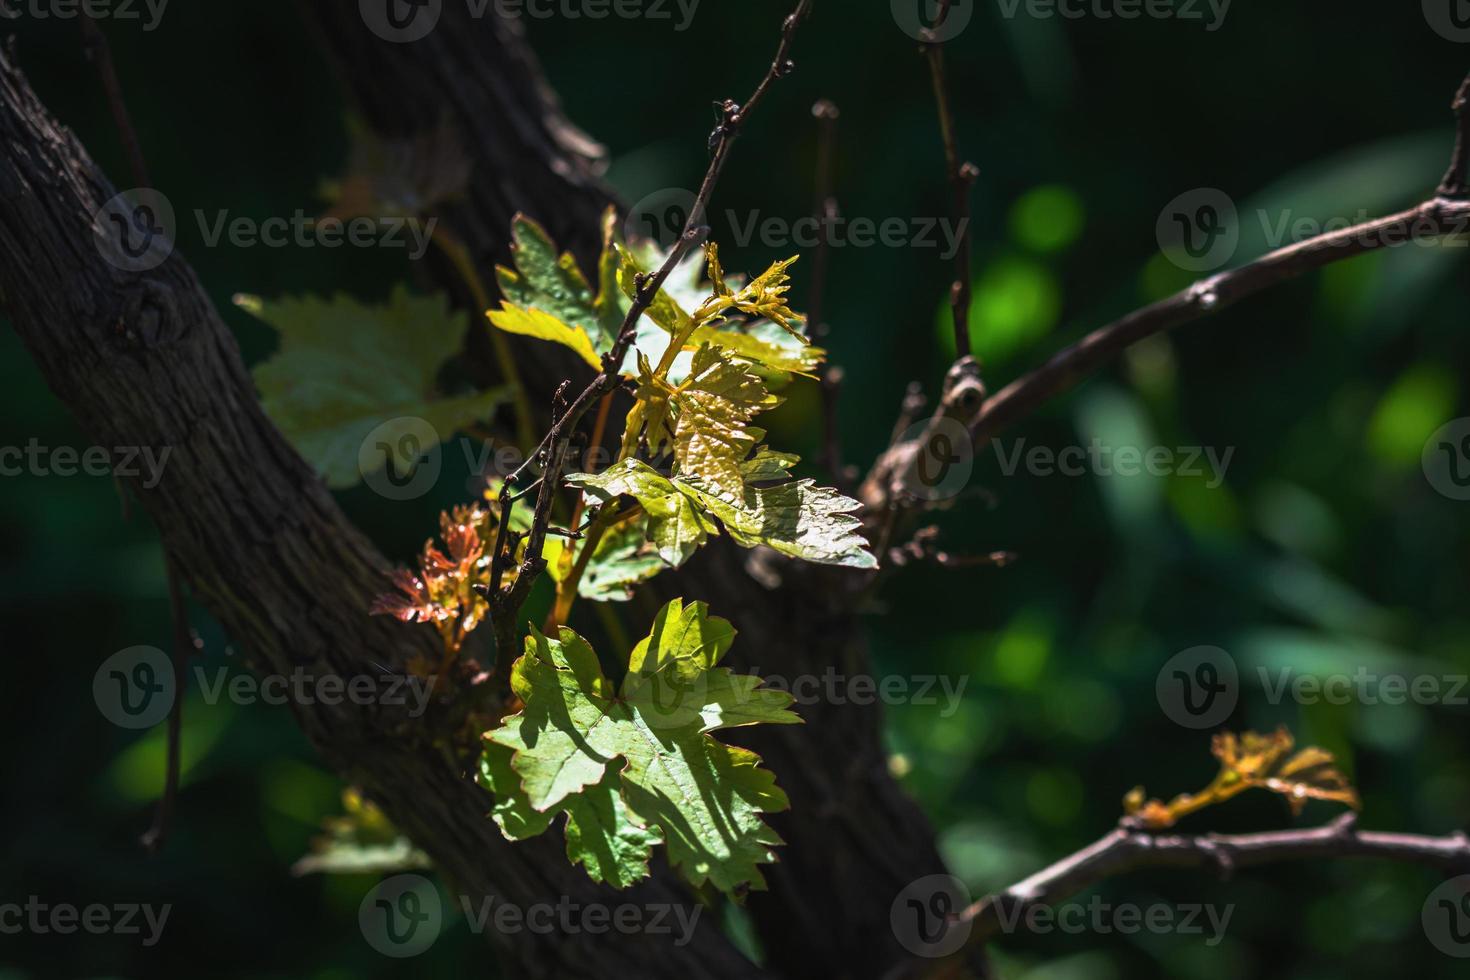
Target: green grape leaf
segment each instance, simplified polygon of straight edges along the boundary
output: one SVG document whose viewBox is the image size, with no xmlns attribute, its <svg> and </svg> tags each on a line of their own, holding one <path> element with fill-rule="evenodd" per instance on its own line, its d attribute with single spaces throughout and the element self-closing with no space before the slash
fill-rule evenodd
<svg viewBox="0 0 1470 980">
<path fill-rule="evenodd" d="M 501 309 L 486 312 L 491 323 L 501 330 L 561 344 L 571 349 L 597 371 L 602 367 L 601 356 L 613 347 L 624 317 L 617 287 L 617 255 L 612 243 L 614 213 L 609 209 L 603 220 L 604 246 L 598 269 L 599 292 L 595 294 L 570 253 L 560 254 L 543 227 L 523 215 L 516 215 L 512 225 L 512 255 L 516 268 L 497 267 L 497 279 L 503 298 Z"/>
<path fill-rule="evenodd" d="M 734 630 L 722 619 L 708 617 L 706 605 L 673 600 L 661 609 L 648 636 L 631 653 L 625 680 L 617 689 L 603 674 L 595 653 L 583 638 L 564 626 L 553 640 L 533 630 L 512 672 L 512 688 L 525 707 L 487 735 L 482 774 L 497 794 L 496 822 L 511 839 L 545 831 L 549 814 L 567 808 L 569 856 L 616 885 L 646 874 L 647 849 L 659 838 L 667 844 L 669 861 L 696 887 L 708 882 L 730 895 L 766 887 L 759 866 L 776 860 L 772 848 L 782 842 L 760 815 L 788 808 L 788 800 L 753 752 L 725 745 L 710 736 L 716 730 L 759 723 L 798 724 L 789 693 L 761 688 L 761 679 L 716 667 L 734 641 Z"/>
<path fill-rule="evenodd" d="M 266 301 L 254 296 L 236 296 L 236 304 L 274 328 L 280 336 L 279 352 L 252 371 L 265 410 L 305 459 L 323 474 L 330 488 L 345 490 L 363 478 L 362 452 L 364 440 L 386 422 L 401 421 L 408 427 L 403 433 L 381 433 L 393 465 L 402 473 L 417 463 L 417 454 L 429 448 L 419 445 L 420 419 L 432 426 L 443 442 L 457 430 L 490 416 L 509 394 L 504 388 L 458 396 L 447 396 L 436 388 L 436 376 L 444 363 L 459 352 L 465 335 L 466 319 L 450 310 L 444 297 L 414 297 L 399 285 L 384 306 L 367 305 L 341 293 L 330 299 L 307 297 Z"/>
<path fill-rule="evenodd" d="M 579 584 L 579 596 L 594 601 L 626 601 L 632 598 L 633 587 L 654 577 L 668 566 L 661 558 L 655 545 L 647 540 L 640 520 L 627 520 L 618 524 L 605 534 L 594 550 Z"/>
<path fill-rule="evenodd" d="M 769 487 L 744 487 L 738 495 L 719 493 L 687 478 L 665 476 L 639 460 L 626 459 L 599 475 L 571 474 L 565 480 L 607 502 L 626 495 L 637 499 L 647 513 L 646 534 L 664 560 L 674 568 L 683 563 L 722 526 L 738 544 L 749 549 L 762 544 L 788 556 L 817 563 L 867 569 L 877 568 L 877 563 L 861 533 L 861 522 L 852 514 L 861 504 L 829 488 L 819 486 L 810 480 L 792 481 Z M 762 479 L 787 465 L 783 456 L 767 452 L 746 463 Z"/>
<path fill-rule="evenodd" d="M 559 813 L 567 814 L 564 831 L 568 858 L 575 864 L 581 863 L 591 879 L 623 889 L 648 876 L 648 865 L 654 845 L 662 841 L 658 831 L 639 824 L 618 794 L 619 775 L 609 771 L 598 784 L 544 812 L 534 810 L 520 787 L 520 781 L 511 764 L 516 748 L 486 740 L 480 764 L 479 782 L 497 797 L 492 817 L 507 839 L 521 841 L 545 832 Z"/>
</svg>

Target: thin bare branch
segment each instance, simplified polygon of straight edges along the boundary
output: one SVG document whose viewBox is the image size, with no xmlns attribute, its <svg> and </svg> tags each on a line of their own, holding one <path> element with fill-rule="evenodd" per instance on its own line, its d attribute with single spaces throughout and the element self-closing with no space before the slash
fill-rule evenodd
<svg viewBox="0 0 1470 980">
<path fill-rule="evenodd" d="M 152 187 L 144 157 L 123 96 L 121 86 L 112 57 L 110 47 L 96 20 L 89 14 L 85 14 L 79 19 L 86 53 L 96 64 L 115 124 L 123 144 L 134 182 L 139 187 Z"/>
<path fill-rule="evenodd" d="M 1133 871 L 1152 868 L 1214 871 L 1226 878 L 1238 869 L 1291 861 L 1363 857 L 1418 864 L 1451 874 L 1470 871 L 1470 840 L 1463 832 L 1443 837 L 1358 831 L 1355 814 L 1350 812 L 1319 828 L 1234 835 L 1152 835 L 1125 823 L 1096 842 L 995 895 L 986 896 L 961 914 L 960 920 L 972 923 L 969 943 L 983 943 L 995 937 L 1030 907 L 1056 904 L 1105 879 Z"/>
<path fill-rule="evenodd" d="M 173 559 L 166 554 L 167 578 L 173 635 L 173 667 L 174 697 L 168 717 L 165 786 L 163 794 L 157 806 L 153 823 L 140 841 L 149 853 L 158 853 L 169 832 L 180 780 L 182 708 L 184 697 L 187 663 L 196 648 L 195 640 L 189 625 L 180 575 Z"/>
<path fill-rule="evenodd" d="M 970 230 L 970 191 L 980 173 L 973 163 L 962 161 L 958 151 L 956 132 L 945 72 L 943 43 L 937 39 L 950 13 L 953 0 L 942 0 L 934 25 L 928 31 L 922 50 L 927 59 L 938 111 L 939 120 L 952 196 L 952 217 L 960 234 L 960 241 L 956 256 L 956 275 L 951 287 L 951 302 L 953 315 L 956 356 L 962 358 L 971 354 L 969 311 L 972 297 L 971 282 L 972 248 Z"/>
<path fill-rule="evenodd" d="M 1091 333 L 1077 343 L 1062 350 L 1035 371 L 1016 380 L 990 398 L 970 427 L 977 450 L 1004 428 L 1019 421 L 1096 371 L 1131 345 L 1147 337 L 1218 312 L 1269 287 L 1333 263 L 1383 248 L 1414 241 L 1423 242 L 1470 233 L 1470 201 L 1436 197 L 1408 210 L 1390 216 L 1312 238 L 1278 250 L 1237 269 L 1201 281 L 1175 295 L 1134 312 Z"/>
<path fill-rule="evenodd" d="M 1173 296 L 1136 311 L 1089 334 L 1079 342 L 1060 351 L 1038 369 L 1017 380 L 990 398 L 969 427 L 977 450 L 1001 430 L 1023 418 L 1081 381 L 1139 340 L 1220 311 L 1271 286 L 1336 262 L 1380 249 L 1470 234 L 1470 200 L 1464 199 L 1467 159 L 1470 148 L 1470 80 L 1467 76 L 1451 106 L 1458 115 L 1457 136 L 1449 171 L 1434 197 L 1406 211 L 1325 234 L 1281 248 L 1243 266 L 1200 281 Z"/>
</svg>

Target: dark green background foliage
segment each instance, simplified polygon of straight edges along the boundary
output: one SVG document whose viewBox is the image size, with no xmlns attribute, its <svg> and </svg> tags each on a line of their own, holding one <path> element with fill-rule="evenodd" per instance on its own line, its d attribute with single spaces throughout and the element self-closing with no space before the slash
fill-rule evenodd
<svg viewBox="0 0 1470 980">
<path fill-rule="evenodd" d="M 1204 643 L 1231 650 L 1247 678 L 1234 726 L 1291 725 L 1301 739 L 1337 751 L 1363 791 L 1367 826 L 1441 833 L 1464 826 L 1470 798 L 1464 707 L 1270 705 L 1255 668 L 1452 674 L 1470 670 L 1466 506 L 1436 495 L 1420 473 L 1419 452 L 1432 430 L 1467 411 L 1467 253 L 1409 247 L 1344 263 L 1149 344 L 1004 437 L 1004 446 L 1088 444 L 1234 447 L 1228 479 L 1005 476 L 987 449 L 973 479 L 995 495 L 993 510 L 975 499 L 942 518 L 952 551 L 1017 550 L 1022 561 L 1007 570 L 910 570 L 894 580 L 868 619 L 881 674 L 968 677 L 959 710 L 896 705 L 886 715 L 891 740 L 958 876 L 979 896 L 1106 832 L 1135 783 L 1163 796 L 1203 785 L 1213 772 L 1205 736 L 1170 724 L 1154 699 L 1155 672 L 1175 652 Z M 1264 250 L 1256 208 L 1320 219 L 1375 214 L 1422 199 L 1443 174 L 1452 132 L 1446 107 L 1470 54 L 1427 28 L 1418 5 L 1238 4 L 1213 34 L 1199 22 L 1002 19 L 990 3 L 948 51 L 963 153 L 982 169 L 975 196 L 976 343 L 994 390 L 1088 329 L 1190 281 L 1158 255 L 1154 222 L 1168 199 L 1197 186 L 1226 189 L 1246 217 L 1241 259 Z M 162 943 L 146 951 L 131 937 L 0 936 L 0 976 L 428 976 L 481 968 L 481 942 L 454 923 L 425 957 L 402 964 L 378 956 L 360 939 L 355 912 L 371 879 L 288 876 L 340 793 L 282 709 L 187 703 L 185 782 L 172 841 L 155 861 L 134 846 L 162 779 L 162 732 L 125 733 L 100 718 L 89 692 L 96 665 L 119 648 L 168 642 L 163 558 L 145 516 L 125 519 L 109 479 L 20 476 L 0 480 L 7 744 L 0 900 L 174 902 Z M 206 248 L 190 215 L 197 208 L 261 218 L 320 209 L 316 186 L 345 160 L 344 101 L 290 5 L 215 1 L 170 6 L 157 32 L 106 24 L 154 179 L 181 214 L 181 245 L 254 363 L 270 352 L 269 332 L 228 303 L 231 294 L 346 291 L 373 300 L 408 274 L 401 251 Z M 1100 886 L 1102 901 L 1234 903 L 1228 937 L 1212 949 L 1197 936 L 1058 935 L 1004 939 L 996 952 L 1010 976 L 1029 978 L 1451 976 L 1457 966 L 1426 942 L 1418 920 L 1433 874 L 1399 866 L 1338 863 L 1248 873 L 1227 884 L 1199 875 L 1140 874 Z M 835 186 L 847 217 L 942 216 L 949 205 L 925 66 L 882 4 L 823 3 L 798 40 L 798 71 L 778 87 L 737 147 L 713 208 L 728 268 L 751 271 L 786 252 L 730 242 L 726 209 L 795 219 L 810 211 L 816 142 L 809 107 L 822 96 L 842 107 Z M 705 3 L 688 32 L 641 21 L 532 21 L 529 33 L 569 114 L 610 148 L 612 181 L 629 201 L 702 174 L 713 98 L 743 97 L 768 61 L 786 2 Z M 837 249 L 828 292 L 834 359 L 848 370 L 840 420 L 849 460 L 866 464 L 883 448 L 906 383 L 921 378 L 932 393 L 947 362 L 943 298 L 950 270 L 933 249 Z M 19 21 L 18 58 L 49 105 L 124 187 L 120 146 L 73 23 Z M 0 334 L 0 445 L 87 446 L 10 331 Z M 358 487 L 343 503 L 394 557 L 406 560 L 465 486 L 452 470 L 429 499 L 395 506 Z M 1194 818 L 1188 829 L 1259 830 L 1292 822 L 1279 801 L 1262 794 Z M 800 386 L 775 420 L 773 444 L 812 453 L 817 429 L 814 390 Z M 229 639 L 196 608 L 206 669 L 230 664 Z M 811 263 L 801 262 L 794 295 L 803 307 Z"/>
</svg>

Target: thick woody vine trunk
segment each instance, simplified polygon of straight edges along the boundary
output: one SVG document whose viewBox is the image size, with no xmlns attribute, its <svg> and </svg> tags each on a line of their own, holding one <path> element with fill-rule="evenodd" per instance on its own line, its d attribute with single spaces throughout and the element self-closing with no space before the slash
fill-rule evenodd
<svg viewBox="0 0 1470 980">
<path fill-rule="evenodd" d="M 54 122 L 4 55 L 0 55 L 0 287 L 5 311 L 53 390 L 97 445 L 172 447 L 157 487 L 128 486 L 159 528 L 165 546 L 201 604 L 221 622 L 259 670 L 350 678 L 371 671 L 370 661 L 399 666 L 414 653 L 434 653 L 427 633 L 366 614 L 373 597 L 387 588 L 383 560 L 340 511 L 317 477 L 263 414 L 235 342 L 178 253 L 146 274 L 125 273 L 107 263 L 93 241 L 92 216 L 115 192 L 73 136 Z M 491 799 L 390 708 L 295 704 L 298 721 L 331 766 L 369 793 L 477 906 L 486 896 L 525 908 L 540 903 L 689 903 L 688 897 L 661 880 L 625 894 L 598 887 L 568 863 L 554 835 L 513 846 L 486 817 Z M 740 978 L 760 975 L 720 934 L 708 915 L 684 947 L 665 935 L 487 933 L 517 976 Z"/>
<path fill-rule="evenodd" d="M 350 675 L 431 651 L 431 633 L 365 614 L 373 597 L 386 589 L 383 559 L 342 514 L 317 478 L 262 413 L 235 343 L 179 254 L 147 273 L 125 273 L 106 263 L 93 243 L 92 216 L 115 192 L 76 140 L 49 117 L 18 71 L 0 56 L 0 303 L 53 389 L 97 444 L 173 447 L 169 465 L 157 487 L 131 486 L 195 595 L 263 671 Z M 595 147 L 562 119 L 518 33 L 494 17 L 456 23 L 464 7 L 446 3 L 440 28 L 418 44 L 390 45 L 366 31 L 355 4 L 312 0 L 306 5 L 369 122 L 386 136 L 411 135 L 450 117 L 474 163 L 470 198 L 442 216 L 469 246 L 484 275 L 505 256 L 508 221 L 517 209 L 533 214 L 586 261 L 596 246 L 597 217 L 611 197 L 594 175 Z M 892 900 L 910 880 L 942 870 L 926 819 L 888 776 L 877 708 L 818 703 L 803 710 L 807 725 L 739 737 L 762 754 L 792 798 L 792 811 L 773 820 L 789 844 L 768 876 L 772 891 L 748 898 L 772 971 L 792 976 L 877 977 L 907 963 L 887 921 Z M 456 890 L 513 904 L 686 902 L 690 899 L 667 874 L 627 894 L 599 888 L 566 861 L 555 835 L 510 845 L 486 817 L 490 800 L 407 720 L 385 710 L 315 704 L 296 706 L 297 719 L 331 766 L 367 791 L 432 858 Z M 870 669 L 853 610 L 858 582 L 845 572 L 780 563 L 753 578 L 745 568 L 751 554 L 723 546 L 707 549 L 682 573 L 662 577 L 660 589 L 711 600 L 742 631 L 731 664 L 788 679 L 835 670 L 854 676 Z M 719 933 L 708 916 L 685 947 L 666 936 L 488 934 L 517 975 L 723 977 L 759 975 Z M 518 347 L 537 404 L 547 405 L 557 382 L 581 370 L 530 343 Z M 428 271 L 451 293 L 459 289 L 449 269 Z"/>
<path fill-rule="evenodd" d="M 469 16 L 465 4 L 445 3 L 438 27 L 418 42 L 386 43 L 366 28 L 354 5 L 327 0 L 305 0 L 305 8 L 365 119 L 383 136 L 408 137 L 421 132 L 447 111 L 472 159 L 471 198 L 441 215 L 468 245 L 484 274 L 508 258 L 508 229 L 513 214 L 521 210 L 541 222 L 590 269 L 600 246 L 598 218 L 612 197 L 596 176 L 597 146 L 563 117 L 513 19 Z M 772 968 L 790 976 L 880 976 L 907 958 L 889 924 L 891 903 L 916 878 L 944 871 L 927 818 L 889 775 L 878 707 L 820 703 L 802 708 L 805 726 L 737 731 L 728 738 L 759 751 L 792 799 L 791 811 L 772 820 L 788 844 L 769 873 L 770 891 L 747 899 Z M 849 677 L 871 672 L 871 665 L 854 611 L 860 581 L 852 573 L 786 562 L 773 565 L 759 580 L 746 572 L 747 553 L 727 544 L 706 549 L 684 570 L 654 580 L 661 593 L 705 599 L 741 631 L 729 663 L 788 680 L 834 670 Z M 545 358 L 560 348 L 527 342 L 516 347 L 517 360 Z M 527 374 L 557 383 L 567 370 L 559 358 L 551 370 L 533 361 Z M 447 267 L 435 278 L 452 293 L 460 287 Z M 532 404 L 548 405 L 551 388 L 532 392 Z"/>
</svg>

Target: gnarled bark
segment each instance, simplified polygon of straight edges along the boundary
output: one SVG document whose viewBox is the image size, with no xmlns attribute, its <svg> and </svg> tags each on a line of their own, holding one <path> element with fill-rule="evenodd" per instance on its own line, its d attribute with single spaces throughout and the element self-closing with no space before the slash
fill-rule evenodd
<svg viewBox="0 0 1470 980">
<path fill-rule="evenodd" d="M 436 653 L 430 634 L 366 614 L 373 597 L 387 589 L 384 560 L 342 514 L 318 478 L 263 414 L 234 340 L 178 253 L 144 274 L 125 273 L 106 262 L 93 240 L 92 217 L 115 191 L 75 138 L 51 119 L 17 70 L 0 54 L 0 284 L 5 310 L 54 391 L 97 445 L 172 448 L 157 486 L 128 486 L 160 529 L 166 549 L 200 601 L 263 671 L 350 678 L 375 670 L 369 664 L 402 665 L 411 655 Z M 625 894 L 596 886 L 566 860 L 556 834 L 522 844 L 507 843 L 487 816 L 491 799 L 391 708 L 295 703 L 297 720 L 330 765 L 364 789 L 473 902 L 489 897 L 525 908 L 538 903 L 686 903 L 690 898 L 661 879 Z M 487 935 L 520 976 L 749 978 L 761 975 L 705 916 L 688 945 L 676 946 L 669 935 L 545 935 L 525 930 Z"/>
</svg>

